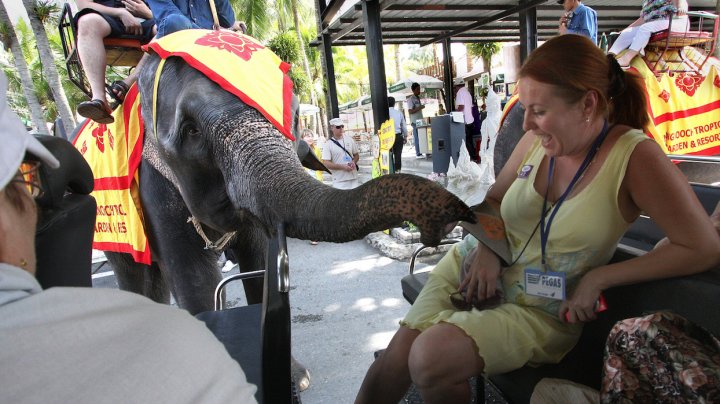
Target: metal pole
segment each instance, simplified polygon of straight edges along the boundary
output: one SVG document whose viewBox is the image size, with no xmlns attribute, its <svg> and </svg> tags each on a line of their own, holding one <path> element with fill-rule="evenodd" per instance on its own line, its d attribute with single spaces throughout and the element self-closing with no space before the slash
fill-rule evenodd
<svg viewBox="0 0 720 404">
<path fill-rule="evenodd" d="M 330 118 L 339 117 L 339 112 L 337 94 L 335 78 L 333 57 L 332 56 L 332 48 L 331 39 L 329 34 L 322 34 L 323 50 L 327 73 L 327 99 L 330 116 Z"/>
<path fill-rule="evenodd" d="M 533 50 L 537 48 L 537 42 L 538 38 L 537 29 L 537 11 L 535 7 L 526 9 L 519 12 L 520 38 L 520 61 L 522 65 L 528 56 Z M 521 0 L 519 5 L 522 5 L 527 1 Z"/>
<path fill-rule="evenodd" d="M 443 44 L 444 62 L 443 60 L 444 75 L 445 101 L 446 111 L 450 112 L 455 110 L 453 100 L 454 96 L 453 92 L 452 61 L 450 42 L 450 38 L 444 38 L 442 44 Z"/>
<path fill-rule="evenodd" d="M 382 123 L 389 119 L 389 108 L 387 100 L 387 89 L 384 64 L 384 57 L 382 43 L 382 34 L 380 22 L 380 6 L 378 0 L 366 0 L 362 2 L 363 12 L 363 16 L 365 23 L 364 29 L 366 42 L 366 50 L 368 62 L 368 68 L 370 83 L 370 92 L 373 109 L 374 127 L 374 131 L 379 130 Z"/>
</svg>

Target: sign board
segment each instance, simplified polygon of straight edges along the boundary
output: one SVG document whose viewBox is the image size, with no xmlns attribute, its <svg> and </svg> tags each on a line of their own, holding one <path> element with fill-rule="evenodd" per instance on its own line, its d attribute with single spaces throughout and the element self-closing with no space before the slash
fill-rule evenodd
<svg viewBox="0 0 720 404">
<path fill-rule="evenodd" d="M 394 119 L 389 119 L 382 124 L 378 132 L 379 140 L 380 138 L 380 147 L 381 151 L 387 151 L 391 149 L 393 145 L 395 140 L 394 123 Z"/>
</svg>

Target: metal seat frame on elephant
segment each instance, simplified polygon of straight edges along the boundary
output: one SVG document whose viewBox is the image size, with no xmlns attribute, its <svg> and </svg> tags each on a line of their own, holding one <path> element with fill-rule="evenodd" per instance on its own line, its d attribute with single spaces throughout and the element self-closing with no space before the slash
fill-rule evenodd
<svg viewBox="0 0 720 404">
<path fill-rule="evenodd" d="M 668 28 L 652 34 L 645 49 L 646 53 L 643 59 L 647 65 L 656 75 L 682 73 L 688 73 L 702 75 L 702 69 L 714 50 L 718 35 L 718 24 L 720 20 L 716 14 L 689 11 L 687 13 L 689 24 L 687 31 L 672 31 L 674 15 L 670 14 Z M 687 47 L 695 48 L 693 50 L 684 49 Z"/>
<path fill-rule="evenodd" d="M 61 18 L 59 19 L 58 26 L 65 60 L 65 64 L 68 72 L 69 80 L 89 97 L 92 98 L 92 92 L 82 65 L 77 47 L 77 28 L 75 24 L 71 7 L 69 3 L 65 3 L 62 10 Z M 117 37 L 108 37 L 103 39 L 106 51 L 106 64 L 109 68 L 120 67 L 136 67 L 143 54 L 140 41 L 135 35 L 124 35 Z M 106 88 L 109 88 L 109 83 L 106 83 Z"/>
<path fill-rule="evenodd" d="M 237 274 L 223 279 L 218 285 L 215 292 L 215 311 L 200 312 L 196 317 L 203 322 L 225 346 L 229 353 L 241 366 L 249 382 L 257 386 L 256 398 L 259 403 L 286 404 L 300 404 L 300 398 L 291 379 L 291 337 L 289 291 L 289 264 L 284 227 L 279 225 L 276 237 L 271 240 L 268 247 L 267 261 L 267 269 Z M 230 282 L 257 277 L 264 277 L 264 290 L 262 303 L 228 309 L 224 309 L 224 289 Z"/>
</svg>

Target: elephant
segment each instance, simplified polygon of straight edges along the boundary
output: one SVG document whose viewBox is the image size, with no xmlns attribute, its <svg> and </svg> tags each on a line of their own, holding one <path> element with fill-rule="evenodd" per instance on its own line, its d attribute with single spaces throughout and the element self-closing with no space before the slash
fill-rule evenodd
<svg viewBox="0 0 720 404">
<path fill-rule="evenodd" d="M 106 253 L 121 289 L 137 292 L 159 302 L 169 303 L 171 292 L 179 306 L 193 314 L 213 309 L 213 290 L 222 277 L 217 262 L 219 252 L 204 248 L 205 243 L 188 219 L 194 216 L 209 239 L 214 240 L 227 233 L 237 231 L 235 238 L 226 247 L 233 251 L 242 272 L 264 269 L 268 240 L 280 223 L 284 223 L 286 236 L 309 240 L 343 242 L 359 239 L 371 232 L 389 228 L 409 219 L 421 229 L 421 242 L 435 246 L 459 220 L 474 222 L 475 216 L 467 205 L 439 185 L 418 176 L 403 174 L 388 175 L 370 181 L 353 190 L 336 190 L 307 175 L 298 156 L 299 151 L 311 168 L 323 168 L 321 163 L 308 156 L 307 145 L 287 138 L 259 112 L 219 86 L 179 57 L 167 57 L 158 84 L 156 115 L 153 115 L 153 85 L 160 58 L 151 52 L 140 73 L 138 83 L 141 99 L 141 109 L 146 129 L 139 172 L 140 199 L 153 260 L 151 266 L 135 263 L 128 254 Z M 262 301 L 262 279 L 245 285 L 248 303 L 256 303 Z"/>
</svg>

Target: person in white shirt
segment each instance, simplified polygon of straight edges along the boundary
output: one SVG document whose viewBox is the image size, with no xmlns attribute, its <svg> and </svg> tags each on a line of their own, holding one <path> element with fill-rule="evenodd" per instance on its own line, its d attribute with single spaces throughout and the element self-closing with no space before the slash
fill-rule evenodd
<svg viewBox="0 0 720 404">
<path fill-rule="evenodd" d="M 0 363 L 5 364 L 0 376 L 0 403 L 86 403 L 115 402 L 140 403 L 227 403 L 232 402 L 255 403 L 256 386 L 248 383 L 242 370 L 204 324 L 183 310 L 154 302 L 140 295 L 114 289 L 54 287 L 44 291 L 34 276 L 36 270 L 35 237 L 38 213 L 34 198 L 42 195 L 39 166 L 44 163 L 44 171 L 59 167 L 59 161 L 31 135 L 7 104 L 7 80 L 0 72 L 0 235 Z"/>
<path fill-rule="evenodd" d="M 474 133 L 474 118 L 472 114 L 472 97 L 465 85 L 463 78 L 456 78 L 454 81 L 455 102 L 456 110 L 462 112 L 465 120 L 465 130 L 466 138 L 465 144 L 471 159 L 474 161 L 478 160 L 473 139 Z"/>
<path fill-rule="evenodd" d="M 332 136 L 325 143 L 322 153 L 323 164 L 331 171 L 332 175 L 333 187 L 340 189 L 351 189 L 359 186 L 357 163 L 359 159 L 359 149 L 351 136 L 344 136 L 344 122 L 339 118 L 334 118 L 329 121 Z"/>
<path fill-rule="evenodd" d="M 416 158 L 423 158 L 423 157 L 419 150 L 419 136 L 416 121 L 423 118 L 423 114 L 422 110 L 426 107 L 422 103 L 419 96 L 421 92 L 421 87 L 419 83 L 415 82 L 411 84 L 412 95 L 410 95 L 406 101 L 406 105 L 409 115 L 409 120 L 413 129 L 413 137 L 416 154 Z"/>
<path fill-rule="evenodd" d="M 389 117 L 394 120 L 395 141 L 391 150 L 393 154 L 394 168 L 394 173 L 400 173 L 402 165 L 401 158 L 403 146 L 406 142 L 406 124 L 404 116 L 401 112 L 394 108 L 396 101 L 394 97 L 388 97 L 389 113 Z"/>
</svg>

